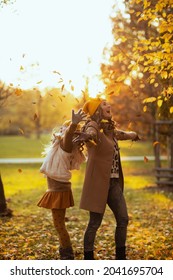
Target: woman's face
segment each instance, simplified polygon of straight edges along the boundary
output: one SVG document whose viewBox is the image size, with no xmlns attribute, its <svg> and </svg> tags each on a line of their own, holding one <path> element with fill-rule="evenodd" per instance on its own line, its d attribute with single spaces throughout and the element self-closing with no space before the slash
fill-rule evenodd
<svg viewBox="0 0 173 280">
<path fill-rule="evenodd" d="M 112 118 L 111 111 L 111 105 L 105 100 L 103 100 L 100 105 L 100 107 L 102 110 L 102 115 L 103 119 L 104 119 L 108 120 Z"/>
</svg>

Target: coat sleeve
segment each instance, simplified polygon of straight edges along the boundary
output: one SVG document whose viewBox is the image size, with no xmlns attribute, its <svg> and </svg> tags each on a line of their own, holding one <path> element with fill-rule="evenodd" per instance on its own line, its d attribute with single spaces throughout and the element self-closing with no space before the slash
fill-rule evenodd
<svg viewBox="0 0 173 280">
<path fill-rule="evenodd" d="M 61 146 L 63 150 L 69 153 L 71 153 L 72 152 L 73 144 L 72 142 L 73 138 L 77 125 L 75 124 L 70 124 L 70 126 L 68 127 L 62 140 Z"/>
<path fill-rule="evenodd" d="M 98 129 L 99 131 L 98 124 L 94 121 L 90 121 L 87 125 L 85 129 L 85 133 L 86 133 L 91 136 L 94 141 L 97 141 L 98 139 Z"/>
<path fill-rule="evenodd" d="M 117 140 L 135 140 L 136 136 L 137 138 L 137 133 L 132 131 L 126 132 L 128 131 L 118 130 L 116 128 L 115 133 L 115 135 Z"/>
</svg>

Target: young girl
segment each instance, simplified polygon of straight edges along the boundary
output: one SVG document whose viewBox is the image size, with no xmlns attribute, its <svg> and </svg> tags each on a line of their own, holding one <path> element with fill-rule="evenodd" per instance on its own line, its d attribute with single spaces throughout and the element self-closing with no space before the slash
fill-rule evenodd
<svg viewBox="0 0 173 280">
<path fill-rule="evenodd" d="M 72 207 L 74 204 L 73 195 L 71 189 L 71 181 L 70 183 L 71 174 L 70 170 L 75 169 L 79 169 L 80 165 L 85 159 L 83 154 L 79 145 L 73 144 L 72 140 L 77 133 L 78 127 L 80 122 L 84 120 L 86 114 L 80 109 L 76 114 L 72 109 L 72 120 L 64 123 L 60 129 L 59 133 L 53 134 L 54 138 L 51 145 L 48 150 L 47 154 L 41 167 L 40 172 L 44 173 L 47 177 L 48 190 L 46 192 L 40 200 L 37 205 L 40 207 L 51 209 L 54 225 L 58 233 L 60 246 L 59 249 L 60 259 L 65 260 L 69 260 L 74 259 L 74 255 L 69 234 L 66 228 L 65 221 L 66 208 Z"/>
</svg>

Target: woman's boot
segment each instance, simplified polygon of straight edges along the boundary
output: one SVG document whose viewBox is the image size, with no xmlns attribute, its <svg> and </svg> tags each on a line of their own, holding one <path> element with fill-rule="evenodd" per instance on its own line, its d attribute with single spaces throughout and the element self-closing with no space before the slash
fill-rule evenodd
<svg viewBox="0 0 173 280">
<path fill-rule="evenodd" d="M 60 258 L 62 260 L 74 260 L 74 255 L 72 247 L 62 248 L 61 246 L 59 250 Z"/>
<path fill-rule="evenodd" d="M 116 260 L 126 260 L 126 247 L 124 246 L 125 247 L 120 247 L 116 248 Z"/>
<path fill-rule="evenodd" d="M 84 251 L 84 260 L 94 260 L 94 252 L 92 251 Z"/>
</svg>

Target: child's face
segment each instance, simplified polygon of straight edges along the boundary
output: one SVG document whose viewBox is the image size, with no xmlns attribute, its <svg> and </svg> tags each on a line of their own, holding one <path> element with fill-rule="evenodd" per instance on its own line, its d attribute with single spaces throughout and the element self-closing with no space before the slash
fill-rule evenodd
<svg viewBox="0 0 173 280">
<path fill-rule="evenodd" d="M 107 120 L 112 118 L 111 111 L 111 105 L 105 100 L 103 100 L 100 105 L 100 107 L 102 110 L 103 119 L 106 119 Z"/>
</svg>

